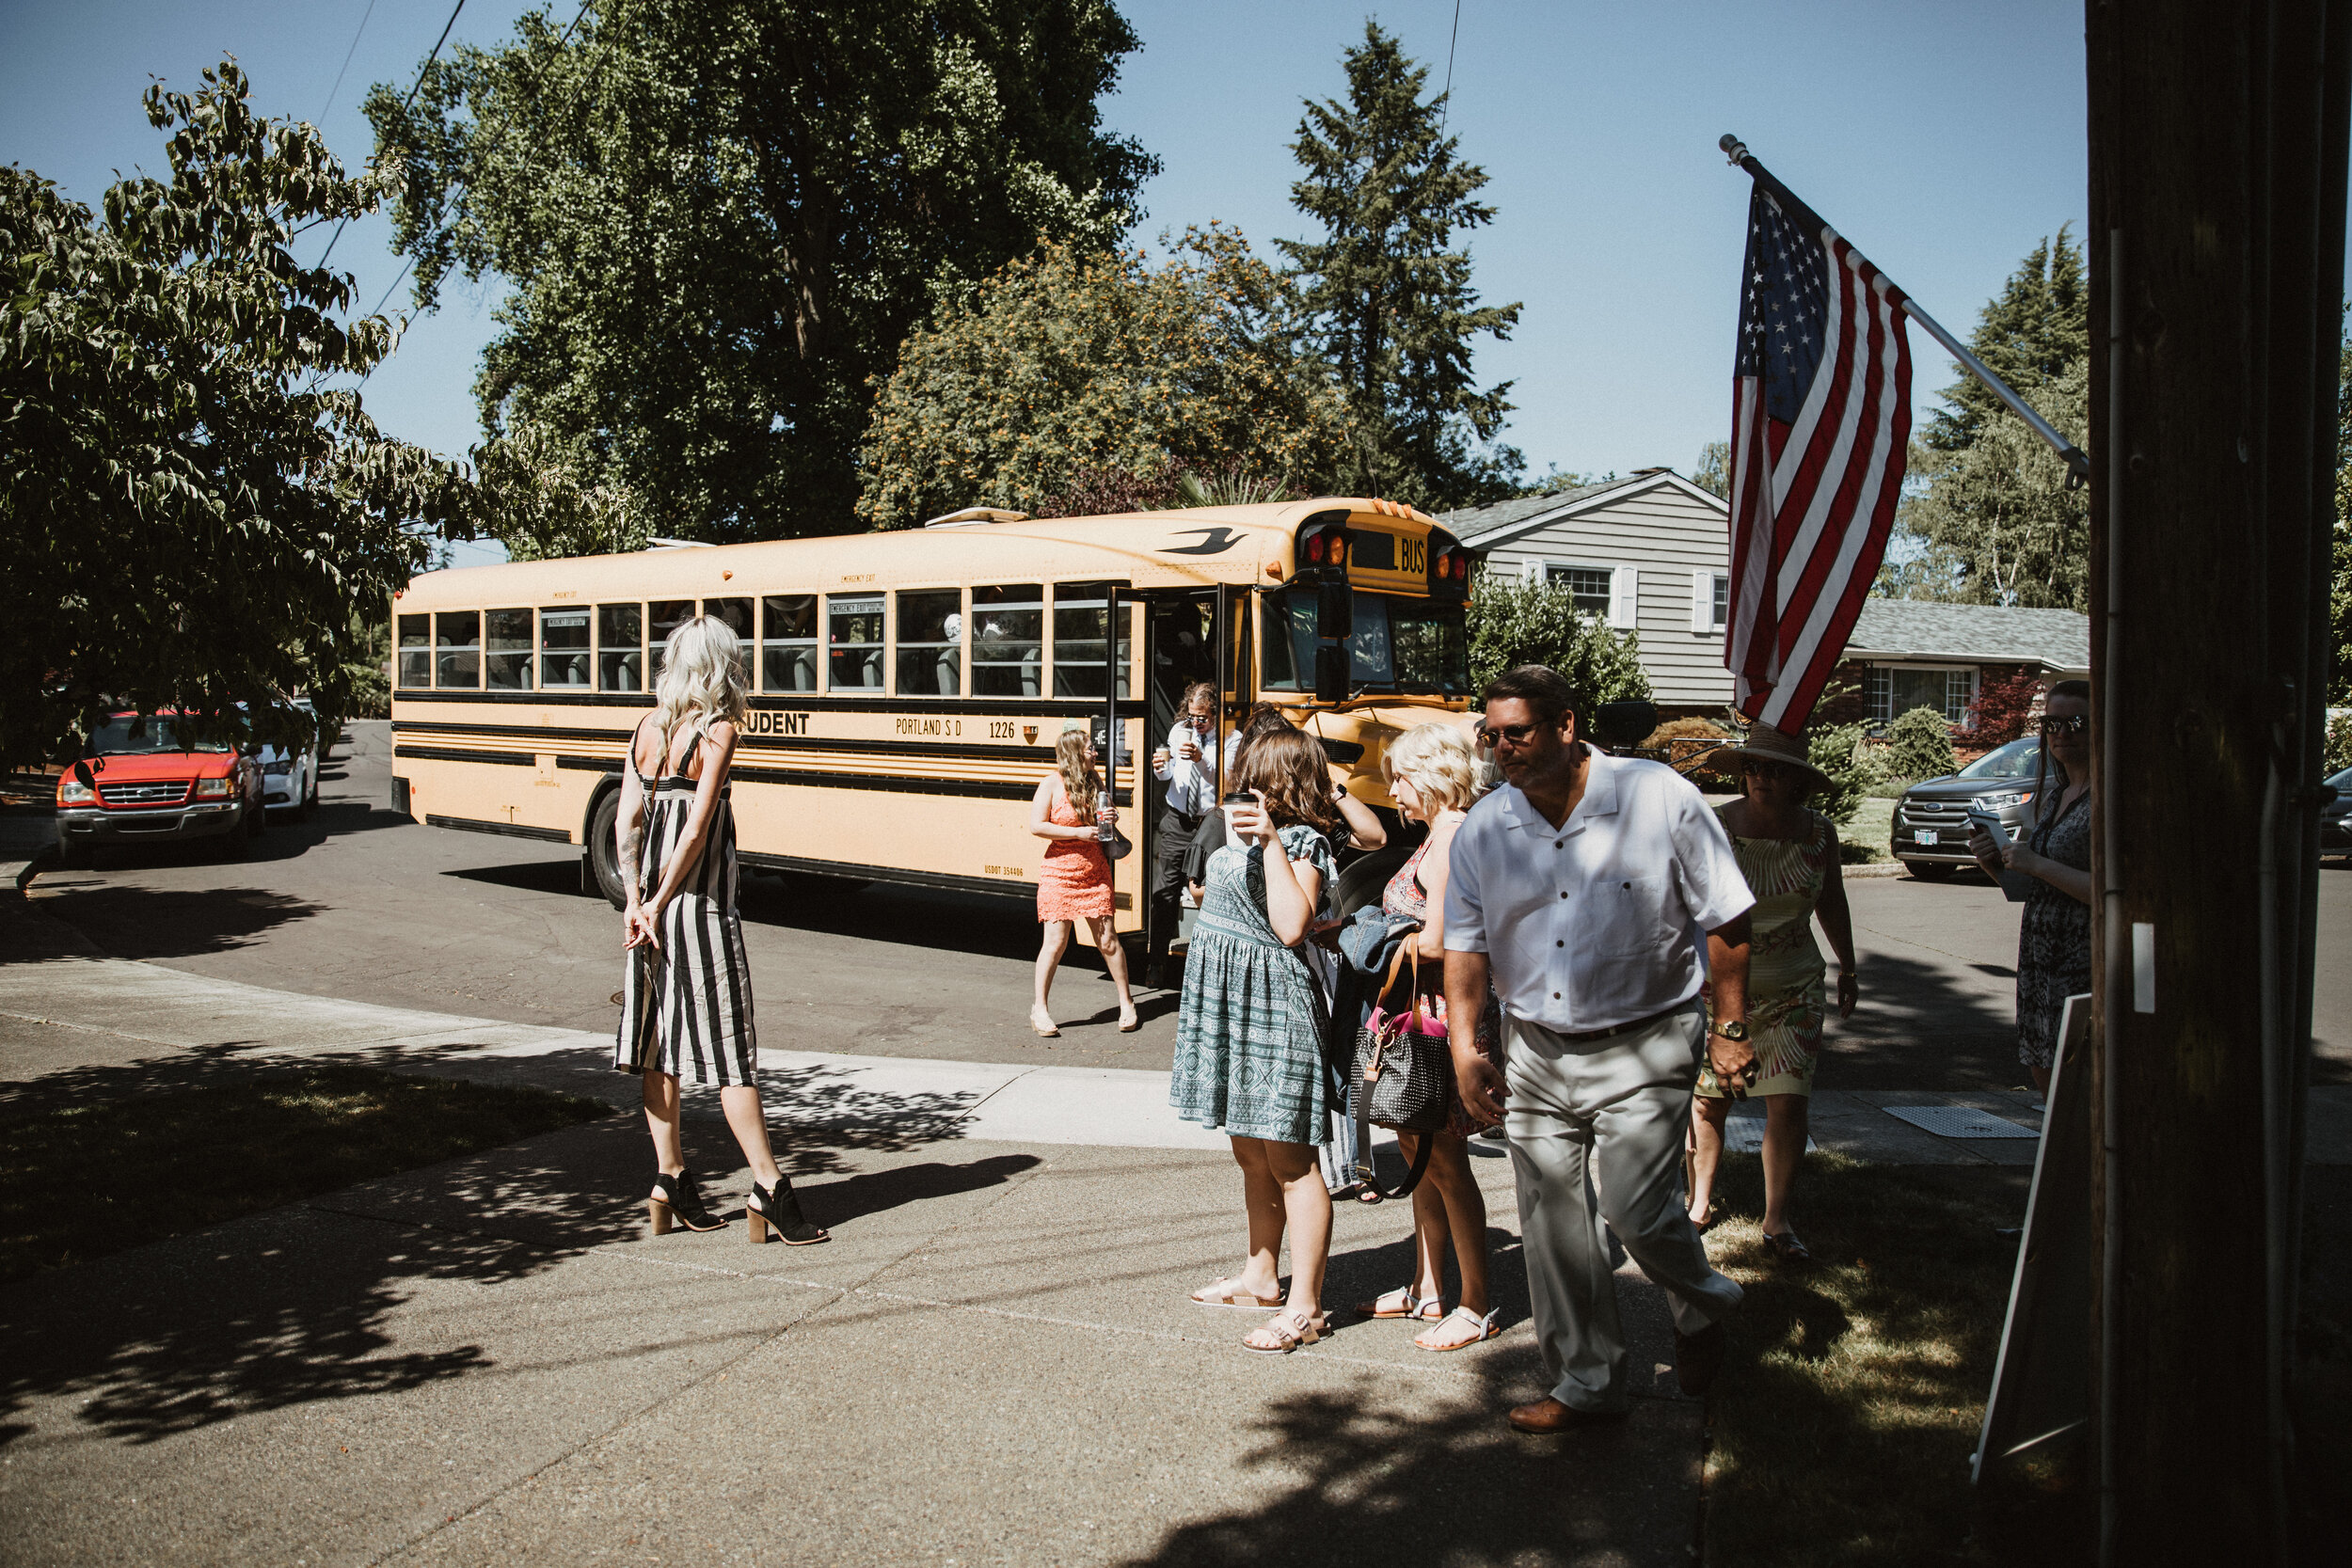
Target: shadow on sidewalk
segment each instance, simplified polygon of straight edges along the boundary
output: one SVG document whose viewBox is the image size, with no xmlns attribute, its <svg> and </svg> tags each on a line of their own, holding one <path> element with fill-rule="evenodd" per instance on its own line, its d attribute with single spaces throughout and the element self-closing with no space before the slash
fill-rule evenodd
<svg viewBox="0 0 2352 1568">
<path fill-rule="evenodd" d="M 1588 1562 L 1687 1564 L 1697 1519 L 1700 1407 L 1694 1402 L 1639 1400 L 1627 1421 L 1534 1439 L 1512 1432 L 1501 1418 L 1507 1397 L 1499 1390 L 1406 1401 L 1365 1377 L 1351 1389 L 1295 1394 L 1275 1400 L 1260 1423 L 1233 1434 L 1239 1466 L 1290 1486 L 1273 1502 L 1201 1520 L 1172 1531 L 1155 1552 L 1129 1563 L 1226 1568 L 1232 1564 L 1504 1563 L 1532 1567 Z"/>
</svg>

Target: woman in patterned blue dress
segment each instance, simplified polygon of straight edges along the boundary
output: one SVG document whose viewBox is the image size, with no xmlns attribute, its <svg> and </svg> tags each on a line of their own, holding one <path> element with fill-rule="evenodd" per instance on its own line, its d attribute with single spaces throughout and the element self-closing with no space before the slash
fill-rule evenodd
<svg viewBox="0 0 2352 1568">
<path fill-rule="evenodd" d="M 1330 844 L 1339 832 L 1322 748 L 1312 737 L 1291 729 L 1267 735 L 1248 747 L 1233 786 L 1254 801 L 1227 807 L 1232 839 L 1207 863 L 1202 905 L 1186 961 L 1169 1101 L 1183 1117 L 1229 1133 L 1243 1176 L 1248 1241 L 1248 1260 L 1240 1274 L 1206 1284 L 1191 1297 L 1202 1306 L 1281 1310 L 1244 1340 L 1245 1349 L 1279 1354 L 1318 1339 L 1327 1323 L 1319 1304 L 1331 1226 L 1331 1203 L 1317 1157 L 1328 1110 L 1323 1055 L 1324 1005 L 1300 949 L 1312 924 L 1328 910 L 1335 867 Z M 1288 1297 L 1280 1294 L 1279 1254 L 1286 1228 L 1293 1250 Z"/>
</svg>

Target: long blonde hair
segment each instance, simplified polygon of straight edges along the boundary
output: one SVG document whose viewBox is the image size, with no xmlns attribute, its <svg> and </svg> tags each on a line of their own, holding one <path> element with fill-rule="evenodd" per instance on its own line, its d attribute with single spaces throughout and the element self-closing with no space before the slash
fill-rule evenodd
<svg viewBox="0 0 2352 1568">
<path fill-rule="evenodd" d="M 1056 757 L 1065 797 L 1083 821 L 1092 821 L 1097 812 L 1097 775 L 1085 758 L 1091 736 L 1086 728 L 1065 728 L 1056 742 Z"/>
<path fill-rule="evenodd" d="M 657 689 L 656 722 L 661 749 L 657 767 L 666 767 L 671 741 L 682 729 L 699 741 L 714 723 L 723 720 L 740 726 L 747 712 L 747 691 L 739 641 L 732 628 L 717 617 L 702 615 L 679 625 L 665 641 Z"/>
</svg>

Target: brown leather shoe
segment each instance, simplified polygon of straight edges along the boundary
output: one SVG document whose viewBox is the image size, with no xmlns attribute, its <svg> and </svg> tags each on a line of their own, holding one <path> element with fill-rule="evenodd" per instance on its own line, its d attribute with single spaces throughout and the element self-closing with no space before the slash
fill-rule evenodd
<svg viewBox="0 0 2352 1568">
<path fill-rule="evenodd" d="M 1548 1396 L 1535 1402 L 1511 1408 L 1506 1414 L 1506 1420 L 1515 1430 L 1534 1434 L 1552 1434 L 1581 1427 L 1614 1423 L 1624 1419 L 1628 1412 L 1581 1410 Z"/>
<path fill-rule="evenodd" d="M 1675 1337 L 1677 1384 L 1683 1395 L 1695 1398 L 1705 1395 L 1722 1370 L 1727 1348 L 1727 1332 L 1720 1321 L 1689 1337 L 1677 1330 Z"/>
</svg>

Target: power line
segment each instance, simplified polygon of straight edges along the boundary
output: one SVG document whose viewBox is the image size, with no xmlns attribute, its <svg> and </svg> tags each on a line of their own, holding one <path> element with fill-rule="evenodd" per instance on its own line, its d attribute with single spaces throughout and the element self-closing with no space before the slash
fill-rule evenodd
<svg viewBox="0 0 2352 1568">
<path fill-rule="evenodd" d="M 412 254 L 405 262 L 403 267 L 390 285 L 386 289 L 370 315 L 381 314 L 387 302 L 413 269 L 415 258 Z M 582 0 L 573 18 L 558 40 L 556 47 L 558 52 L 564 46 L 590 7 L 594 4 L 594 0 Z M 367 372 L 361 375 L 355 388 L 363 387 L 372 376 L 376 366 L 371 366 Z M 537 83 L 535 77 L 531 86 L 535 88 Z M 459 0 L 460 9 L 465 0 Z M 453 24 L 455 17 L 453 12 Z M 412 88 L 411 98 L 415 94 Z"/>
<path fill-rule="evenodd" d="M 1455 0 L 1452 29 L 1449 43 L 1449 53 L 1443 98 L 1441 104 L 1440 135 L 1442 138 L 1450 113 L 1451 83 L 1458 34 L 1461 0 Z"/>
<path fill-rule="evenodd" d="M 424 75 L 430 71 L 463 8 L 466 0 L 457 0 L 449 19 L 404 103 L 404 109 L 413 105 L 413 101 L 421 87 Z M 317 265 L 323 269 L 350 219 L 344 218 L 337 227 Z"/>
<path fill-rule="evenodd" d="M 369 0 L 367 8 L 333 85 L 326 103 L 322 109 L 319 119 L 322 125 L 337 95 L 368 22 L 371 18 L 375 0 Z"/>
</svg>

